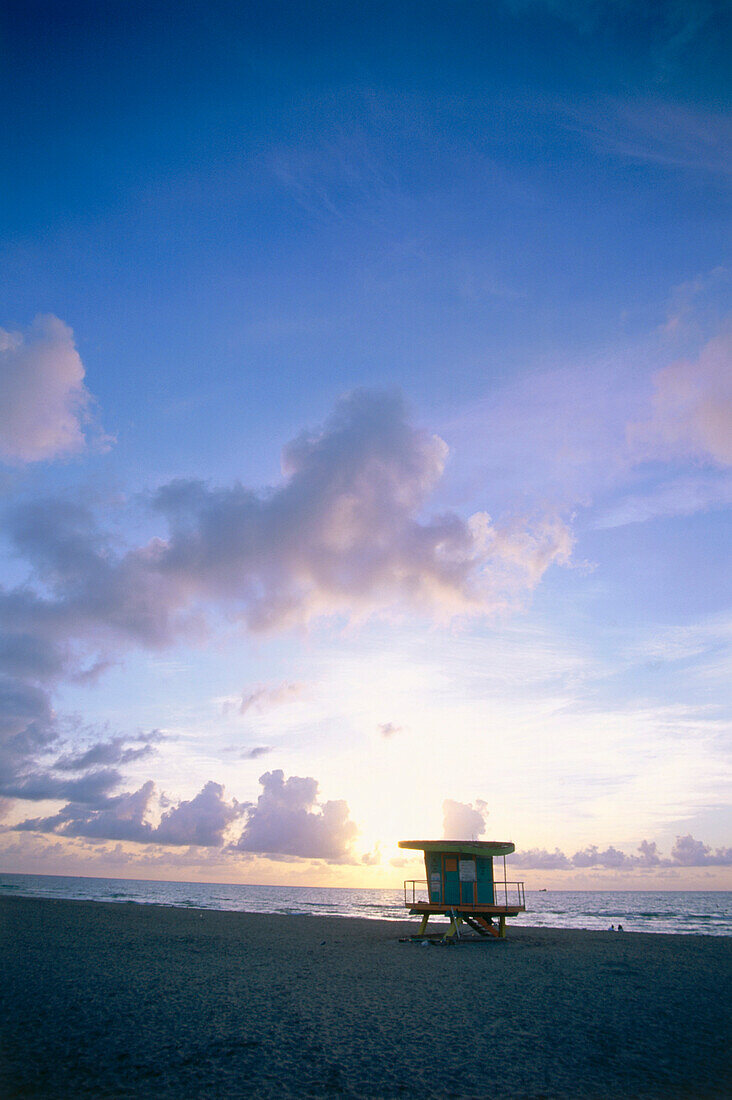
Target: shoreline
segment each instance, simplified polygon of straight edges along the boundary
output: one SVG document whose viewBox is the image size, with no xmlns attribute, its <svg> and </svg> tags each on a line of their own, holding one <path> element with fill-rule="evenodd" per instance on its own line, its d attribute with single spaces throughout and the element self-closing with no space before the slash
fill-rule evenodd
<svg viewBox="0 0 732 1100">
<path fill-rule="evenodd" d="M 0 1091 L 4 1097 L 262 1096 L 481 1097 L 498 1091 L 504 1097 L 661 1098 L 723 1097 L 732 1091 L 730 1004 L 732 945 L 729 937 L 666 933 L 622 933 L 508 925 L 507 940 L 440 950 L 398 940 L 416 930 L 416 920 L 390 921 L 354 917 L 249 913 L 126 901 L 82 901 L 1 896 L 0 945 L 3 961 Z"/>
<path fill-rule="evenodd" d="M 416 932 L 420 918 L 408 915 L 405 907 L 405 916 L 393 917 L 341 914 L 315 913 L 305 911 L 275 910 L 271 911 L 218 908 L 171 902 L 113 898 L 105 899 L 51 897 L 36 895 L 0 894 L 0 907 L 5 900 L 34 901 L 88 906 L 147 908 L 184 912 L 222 914 L 245 917 L 300 918 L 329 921 L 336 920 L 383 924 L 391 929 L 396 925 L 404 925 Z M 618 933 L 609 929 L 591 929 L 562 926 L 532 925 L 516 923 L 517 917 L 507 917 L 507 939 L 513 933 L 533 932 L 538 933 L 604 936 Z M 732 933 L 678 932 L 637 930 L 622 928 L 620 935 L 663 937 L 684 940 L 691 938 L 732 940 Z M 439 914 L 432 914 L 429 927 L 433 932 L 439 924 L 449 927 L 449 918 Z M 470 930 L 465 928 L 462 933 L 468 938 L 473 938 Z"/>
</svg>

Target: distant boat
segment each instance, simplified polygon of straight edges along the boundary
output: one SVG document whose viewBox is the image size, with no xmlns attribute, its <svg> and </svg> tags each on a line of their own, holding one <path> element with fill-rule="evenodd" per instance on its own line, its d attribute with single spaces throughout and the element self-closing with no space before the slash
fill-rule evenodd
<svg viewBox="0 0 732 1100">
<path fill-rule="evenodd" d="M 539 888 L 541 889 L 537 892 L 547 892 L 547 888 Z"/>
</svg>

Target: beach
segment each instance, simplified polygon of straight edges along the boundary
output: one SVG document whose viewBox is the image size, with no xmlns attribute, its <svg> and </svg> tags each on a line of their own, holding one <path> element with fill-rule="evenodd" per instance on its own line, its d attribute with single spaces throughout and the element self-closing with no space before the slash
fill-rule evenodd
<svg viewBox="0 0 732 1100">
<path fill-rule="evenodd" d="M 417 923 L 275 915 L 15 897 L 0 899 L 0 1014 L 0 1095 L 4 1097 L 397 1097 L 620 1098 L 729 1097 L 732 1092 L 730 1005 L 732 938 L 509 928 L 507 939 L 442 947 L 399 942 Z"/>
</svg>

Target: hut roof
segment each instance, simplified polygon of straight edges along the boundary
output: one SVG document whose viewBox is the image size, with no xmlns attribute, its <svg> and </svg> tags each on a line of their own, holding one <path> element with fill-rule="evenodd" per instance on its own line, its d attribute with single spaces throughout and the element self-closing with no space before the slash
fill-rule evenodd
<svg viewBox="0 0 732 1100">
<path fill-rule="evenodd" d="M 415 849 L 427 851 L 452 852 L 484 856 L 502 856 L 512 854 L 515 850 L 515 846 L 512 842 L 467 840 L 463 841 L 451 840 L 405 840 L 398 842 L 398 846 L 403 849 Z"/>
</svg>

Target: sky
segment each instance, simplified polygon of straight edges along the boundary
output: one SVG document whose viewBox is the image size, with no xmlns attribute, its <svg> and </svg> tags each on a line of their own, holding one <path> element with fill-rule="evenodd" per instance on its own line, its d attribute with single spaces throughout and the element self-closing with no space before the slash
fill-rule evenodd
<svg viewBox="0 0 732 1100">
<path fill-rule="evenodd" d="M 0 15 L 0 86 L 5 107 L 0 210 L 0 868 L 14 872 L 303 885 L 395 887 L 420 873 L 420 860 L 397 849 L 401 838 L 511 839 L 510 871 L 533 889 L 730 889 L 730 821 L 732 399 L 729 226 L 729 5 L 713 0 L 659 4 L 562 0 L 435 3 L 7 2 Z"/>
</svg>

